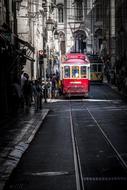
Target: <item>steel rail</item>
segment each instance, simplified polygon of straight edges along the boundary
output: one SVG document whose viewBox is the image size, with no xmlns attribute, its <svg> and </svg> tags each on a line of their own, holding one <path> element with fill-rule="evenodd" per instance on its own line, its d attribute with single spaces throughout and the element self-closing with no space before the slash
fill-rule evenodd
<svg viewBox="0 0 127 190">
<path fill-rule="evenodd" d="M 122 157 L 117 149 L 112 143 L 104 131 L 101 127 L 100 125 L 95 118 L 88 108 L 86 106 L 86 109 L 96 124 L 99 129 L 103 135 L 106 141 L 111 147 L 115 153 L 122 166 L 125 171 L 126 173 L 127 171 L 127 165 L 123 158 Z"/>
<path fill-rule="evenodd" d="M 74 164 L 75 170 L 76 184 L 77 190 L 84 190 L 84 185 L 81 167 L 79 152 L 77 143 L 74 131 L 74 128 L 72 116 L 72 112 L 71 101 L 69 101 L 70 113 L 69 112 L 70 120 L 71 133 L 72 143 L 73 150 Z"/>
</svg>

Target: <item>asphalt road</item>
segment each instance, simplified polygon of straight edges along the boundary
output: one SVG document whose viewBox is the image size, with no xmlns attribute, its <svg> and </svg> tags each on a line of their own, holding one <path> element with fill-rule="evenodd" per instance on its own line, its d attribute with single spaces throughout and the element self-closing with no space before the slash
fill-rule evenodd
<svg viewBox="0 0 127 190">
<path fill-rule="evenodd" d="M 90 92 L 89 99 L 74 98 L 68 99 L 57 99 L 45 104 L 45 108 L 51 109 L 31 144 L 23 156 L 17 167 L 13 172 L 4 190 L 11 190 L 9 189 L 18 190 L 20 189 L 25 190 L 73 190 L 101 190 L 99 189 L 108 190 L 120 189 L 124 190 L 127 189 L 127 123 L 127 103 L 121 99 L 121 97 L 107 85 L 92 85 Z M 80 179 L 78 180 L 78 174 Z"/>
</svg>

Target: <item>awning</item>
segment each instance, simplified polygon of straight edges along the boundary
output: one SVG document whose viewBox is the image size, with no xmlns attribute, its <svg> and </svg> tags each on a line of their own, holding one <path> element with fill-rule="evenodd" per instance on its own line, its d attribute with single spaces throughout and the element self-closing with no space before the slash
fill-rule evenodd
<svg viewBox="0 0 127 190">
<path fill-rule="evenodd" d="M 10 43 L 8 44 L 12 45 L 11 42 L 11 36 L 12 34 L 8 32 L 2 31 L 0 31 L 0 39 L 1 39 L 7 43 Z M 31 46 L 31 44 L 19 38 L 15 35 L 13 34 L 15 38 L 16 38 L 18 42 L 24 45 L 25 46 L 22 48 L 26 48 L 26 47 L 32 52 L 36 51 L 35 50 L 35 48 Z"/>
<path fill-rule="evenodd" d="M 22 44 L 24 46 L 20 47 L 20 49 L 18 51 L 19 54 L 28 60 L 33 62 L 36 61 L 32 58 L 31 54 L 34 53 L 35 49 L 32 45 L 31 47 L 31 44 L 28 42 L 21 39 L 16 36 L 15 36 L 17 40 L 17 42 Z"/>
<path fill-rule="evenodd" d="M 35 62 L 35 61 L 32 57 L 25 55 L 23 56 L 30 61 Z"/>
<path fill-rule="evenodd" d="M 10 43 L 11 45 L 15 45 L 13 44 L 12 43 L 12 37 L 16 39 L 14 40 L 16 40 L 20 43 L 24 45 L 23 49 L 24 47 L 28 49 L 32 52 L 36 51 L 35 50 L 35 48 L 28 42 L 21 39 L 15 34 L 11 32 L 8 26 L 9 25 L 3 24 L 3 26 L 0 26 L 0 39 L 1 39 L 6 42 Z"/>
<path fill-rule="evenodd" d="M 1 32 L 0 33 L 0 39 L 5 42 L 8 43 L 10 43 L 10 40 L 6 34 L 7 33 Z"/>
<path fill-rule="evenodd" d="M 35 51 L 35 48 L 31 46 L 31 44 L 17 37 L 16 37 L 19 43 L 20 43 L 27 47 L 33 52 Z"/>
<path fill-rule="evenodd" d="M 25 58 L 33 62 L 35 62 L 35 61 L 30 55 L 24 54 L 22 50 L 20 49 L 15 51 L 17 52 L 17 54 L 24 57 Z"/>
</svg>

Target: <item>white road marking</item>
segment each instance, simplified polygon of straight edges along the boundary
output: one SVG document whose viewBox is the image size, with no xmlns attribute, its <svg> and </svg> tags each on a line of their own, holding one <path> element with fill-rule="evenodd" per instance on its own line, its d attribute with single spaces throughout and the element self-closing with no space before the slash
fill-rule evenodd
<svg viewBox="0 0 127 190">
<path fill-rule="evenodd" d="M 25 175 L 39 176 L 55 176 L 64 175 L 68 175 L 69 173 L 70 172 L 63 171 L 60 171 L 56 172 L 39 172 L 29 173 L 25 173 Z"/>
<path fill-rule="evenodd" d="M 110 102 L 119 103 L 123 101 L 119 99 L 115 100 L 111 99 L 110 100 L 104 99 L 52 99 L 48 102 L 50 103 L 55 102 L 70 102 L 68 101 L 75 102 L 82 102 L 80 101 L 85 102 Z"/>
<path fill-rule="evenodd" d="M 127 181 L 127 177 L 123 177 L 119 176 L 121 177 L 117 176 L 119 177 L 85 177 L 83 178 L 85 182 L 86 181 Z"/>
</svg>

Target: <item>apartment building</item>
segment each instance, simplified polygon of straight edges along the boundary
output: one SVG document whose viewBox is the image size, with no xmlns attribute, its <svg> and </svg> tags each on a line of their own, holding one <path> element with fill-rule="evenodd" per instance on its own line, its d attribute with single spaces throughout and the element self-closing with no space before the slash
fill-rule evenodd
<svg viewBox="0 0 127 190">
<path fill-rule="evenodd" d="M 40 68 L 38 55 L 40 50 L 43 50 L 45 34 L 44 32 L 45 30 L 44 21 L 45 13 L 44 15 L 44 10 L 42 7 L 42 0 L 34 1 L 36 0 L 22 0 L 19 10 L 17 13 L 17 29 L 18 37 L 24 41 L 28 42 L 31 46 L 32 47 L 34 47 L 34 51 L 29 51 L 33 49 L 26 46 L 24 49 L 25 50 L 27 55 L 26 58 L 26 63 L 24 66 L 24 72 L 28 73 L 30 79 L 36 79 L 40 74 Z M 22 48 L 22 43 L 21 46 Z"/>
<path fill-rule="evenodd" d="M 91 35 L 92 33 L 91 42 L 93 52 L 99 54 L 104 60 L 109 59 L 110 59 L 111 67 L 113 68 L 115 65 L 115 41 L 116 29 L 115 25 L 116 21 L 115 10 L 115 0 L 106 0 L 108 1 L 102 0 L 94 0 L 96 1 L 91 0 L 91 10 L 89 14 L 88 12 L 88 16 L 91 17 Z"/>
<path fill-rule="evenodd" d="M 117 71 L 118 73 L 120 68 L 121 69 L 125 71 L 126 73 L 127 71 L 127 10 L 126 12 L 127 8 L 127 1 L 125 0 L 120 1 L 116 0 L 115 4 L 116 8 L 115 16 L 116 18 L 116 28 L 115 26 L 116 30 L 116 59 L 117 67 Z"/>
<path fill-rule="evenodd" d="M 18 53 L 17 52 L 17 45 L 15 37 L 17 32 L 16 21 L 16 2 L 13 0 L 5 0 L 7 1 L 1 0 L 0 3 L 0 58 L 1 62 L 0 77 L 0 90 L 1 88 L 0 95 L 0 105 L 2 109 L 2 112 L 3 114 L 8 112 L 9 110 L 11 101 L 10 100 L 10 91 L 12 82 L 15 75 L 18 75 L 19 69 L 18 63 L 17 60 Z"/>
<path fill-rule="evenodd" d="M 68 0 L 70 1 L 64 0 L 65 1 L 56 0 L 56 8 L 57 6 L 56 12 L 57 28 L 59 35 L 60 43 L 60 47 L 61 53 L 63 56 L 66 52 L 75 51 L 79 52 L 83 52 L 87 51 L 88 46 L 87 45 L 87 41 L 90 34 L 90 30 L 91 29 L 87 28 L 86 21 L 86 10 L 87 2 L 84 0 Z"/>
</svg>

